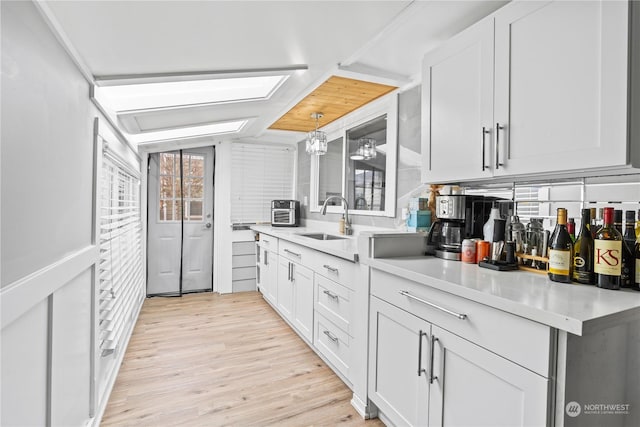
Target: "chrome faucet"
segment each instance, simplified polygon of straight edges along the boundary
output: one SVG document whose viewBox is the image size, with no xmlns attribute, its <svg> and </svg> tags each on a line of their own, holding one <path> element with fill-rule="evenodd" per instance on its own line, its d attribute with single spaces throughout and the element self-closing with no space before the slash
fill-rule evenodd
<svg viewBox="0 0 640 427">
<path fill-rule="evenodd" d="M 341 199 L 344 204 L 345 226 L 345 235 L 351 235 L 353 232 L 351 224 L 349 220 L 348 211 L 348 203 L 346 199 L 342 196 L 332 195 L 325 200 L 321 209 L 321 214 L 326 215 L 327 204 L 329 200 L 334 199 Z"/>
</svg>

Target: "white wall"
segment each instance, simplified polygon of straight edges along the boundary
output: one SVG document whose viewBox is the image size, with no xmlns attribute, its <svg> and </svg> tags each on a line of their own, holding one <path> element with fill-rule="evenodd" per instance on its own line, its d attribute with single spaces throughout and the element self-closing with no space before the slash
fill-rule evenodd
<svg viewBox="0 0 640 427">
<path fill-rule="evenodd" d="M 33 3 L 1 1 L 1 40 L 2 62 L 1 123 L 2 155 L 0 161 L 1 204 L 0 225 L 1 246 L 0 263 L 0 366 L 0 425 L 22 425 L 84 425 L 91 421 L 95 406 L 92 378 L 93 363 L 92 354 L 92 305 L 93 267 L 98 258 L 98 249 L 92 242 L 93 212 L 93 121 L 99 114 L 89 99 L 89 85 L 50 30 Z"/>
</svg>

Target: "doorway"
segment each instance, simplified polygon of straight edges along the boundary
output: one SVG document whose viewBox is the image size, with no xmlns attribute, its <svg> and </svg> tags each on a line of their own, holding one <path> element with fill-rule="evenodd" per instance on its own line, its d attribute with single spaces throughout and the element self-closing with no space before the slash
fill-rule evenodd
<svg viewBox="0 0 640 427">
<path fill-rule="evenodd" d="M 213 268 L 214 160 L 214 147 L 208 147 L 149 154 L 148 207 L 147 296 L 177 296 L 185 293 L 213 291 L 212 272 Z"/>
</svg>

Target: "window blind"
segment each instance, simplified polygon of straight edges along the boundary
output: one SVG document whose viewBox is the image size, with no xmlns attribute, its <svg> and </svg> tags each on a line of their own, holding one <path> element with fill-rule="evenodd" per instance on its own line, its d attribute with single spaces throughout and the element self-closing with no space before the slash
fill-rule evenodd
<svg viewBox="0 0 640 427">
<path fill-rule="evenodd" d="M 279 199 L 292 199 L 294 186 L 294 159 L 295 147 L 281 147 L 235 144 L 232 146 L 231 223 L 250 223 L 270 221 L 271 200 Z"/>
<path fill-rule="evenodd" d="M 125 333 L 133 319 L 135 309 L 143 297 L 144 284 L 141 251 L 141 239 L 142 227 L 140 213 L 140 178 L 136 176 L 117 159 L 105 150 L 100 187 L 100 260 L 98 272 L 99 286 L 99 327 L 99 348 L 102 356 L 106 356 L 116 351 L 123 342 Z"/>
</svg>

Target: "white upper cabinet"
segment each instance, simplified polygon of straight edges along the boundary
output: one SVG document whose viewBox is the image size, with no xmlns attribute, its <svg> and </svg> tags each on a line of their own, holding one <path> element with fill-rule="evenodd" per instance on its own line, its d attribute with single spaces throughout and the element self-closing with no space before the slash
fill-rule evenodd
<svg viewBox="0 0 640 427">
<path fill-rule="evenodd" d="M 495 123 L 502 128 L 496 132 L 497 157 L 494 175 L 509 175 L 621 166 L 627 164 L 627 115 L 628 3 L 623 1 L 556 1 L 514 3 L 495 13 Z"/>
<path fill-rule="evenodd" d="M 422 182 L 445 182 L 463 179 L 480 179 L 492 176 L 491 159 L 491 132 L 493 120 L 493 48 L 494 44 L 493 17 L 482 21 L 450 40 L 443 46 L 427 54 L 423 60 L 422 109 L 422 133 L 423 137 L 422 156 L 423 163 L 422 174 Z"/>
<path fill-rule="evenodd" d="M 585 170 L 617 169 L 631 165 L 638 167 L 640 149 L 630 142 L 635 138 L 628 122 L 629 113 L 628 104 L 635 105 L 629 89 L 629 4 L 625 1 L 522 1 L 509 4 L 426 55 L 423 64 L 423 165 L 422 182 L 429 183 L 479 180 L 496 177 L 535 176 L 539 174 L 581 172 Z M 631 58 L 639 56 L 631 47 Z"/>
</svg>

